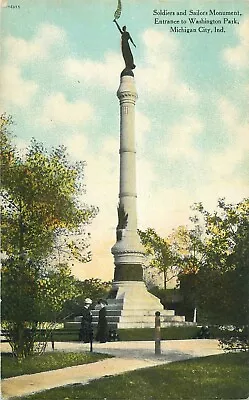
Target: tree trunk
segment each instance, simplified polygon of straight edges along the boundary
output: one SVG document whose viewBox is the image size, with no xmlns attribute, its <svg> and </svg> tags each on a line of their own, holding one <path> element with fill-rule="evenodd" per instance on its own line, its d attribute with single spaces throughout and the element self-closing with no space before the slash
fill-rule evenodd
<svg viewBox="0 0 249 400">
<path fill-rule="evenodd" d="M 165 291 L 167 287 L 167 273 L 164 269 L 163 273 L 164 287 Z"/>
</svg>

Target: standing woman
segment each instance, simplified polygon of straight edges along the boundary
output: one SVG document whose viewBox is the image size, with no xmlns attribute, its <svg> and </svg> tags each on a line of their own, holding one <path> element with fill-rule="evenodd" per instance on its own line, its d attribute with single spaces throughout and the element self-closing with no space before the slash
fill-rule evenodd
<svg viewBox="0 0 249 400">
<path fill-rule="evenodd" d="M 137 66 L 134 63 L 133 56 L 130 48 L 129 41 L 129 39 L 135 48 L 136 46 L 131 37 L 129 33 L 126 29 L 126 26 L 123 26 L 122 31 L 115 18 L 113 21 L 116 25 L 121 34 L 121 41 L 122 53 L 125 63 L 127 69 L 133 69 Z"/>
<path fill-rule="evenodd" d="M 90 298 L 86 298 L 84 302 L 84 306 L 82 310 L 81 328 L 80 329 L 79 336 L 79 340 L 84 342 L 85 343 L 93 342 L 92 341 L 92 314 L 90 310 L 90 306 L 92 305 L 92 301 Z"/>
<path fill-rule="evenodd" d="M 96 340 L 100 342 L 101 343 L 105 343 L 108 339 L 109 332 L 108 327 L 106 315 L 106 307 L 107 303 L 106 300 L 101 299 L 98 303 L 100 305 L 99 318 L 98 323 L 96 336 Z"/>
</svg>

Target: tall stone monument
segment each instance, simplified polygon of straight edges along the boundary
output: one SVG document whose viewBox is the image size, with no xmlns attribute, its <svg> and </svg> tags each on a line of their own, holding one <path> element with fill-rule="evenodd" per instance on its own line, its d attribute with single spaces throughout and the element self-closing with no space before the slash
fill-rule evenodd
<svg viewBox="0 0 249 400">
<path fill-rule="evenodd" d="M 125 69 L 121 72 L 120 79 L 120 84 L 117 92 L 120 108 L 120 147 L 119 151 L 120 157 L 119 203 L 118 206 L 118 224 L 116 230 L 116 242 L 111 250 L 114 257 L 115 270 L 114 271 L 114 279 L 110 296 L 108 303 L 107 310 L 109 318 L 109 322 L 116 322 L 117 328 L 146 327 L 154 327 L 155 312 L 163 310 L 163 307 L 159 299 L 148 292 L 143 279 L 143 266 L 145 262 L 145 250 L 141 243 L 137 230 L 137 202 L 136 179 L 136 159 L 135 136 L 135 107 L 138 96 L 136 90 L 133 70 L 135 66 L 132 53 L 129 44 L 129 40 L 135 46 L 133 41 L 125 26 L 121 29 L 115 18 L 114 20 L 116 25 L 121 34 L 122 53 L 125 63 Z M 170 310 L 166 313 L 170 318 L 174 316 L 174 312 Z"/>
<path fill-rule="evenodd" d="M 143 278 L 143 266 L 145 262 L 145 250 L 141 243 L 137 230 L 137 203 L 136 180 L 136 159 L 135 136 L 135 105 L 138 97 L 135 85 L 134 74 L 135 65 L 129 43 L 135 44 L 125 26 L 121 29 L 116 19 L 120 13 L 121 9 L 116 11 L 114 21 L 121 35 L 122 54 L 125 62 L 125 67 L 120 76 L 120 84 L 117 93 L 120 106 L 120 173 L 119 188 L 118 221 L 116 232 L 116 242 L 111 250 L 114 257 L 114 279 L 106 308 L 109 328 L 142 328 L 155 326 L 155 312 L 161 311 L 161 326 L 178 325 L 184 324 L 185 318 L 181 316 L 175 316 L 173 310 L 164 310 L 160 300 L 147 291 Z M 75 321 L 66 323 L 67 328 L 80 327 L 81 316 L 75 318 Z M 97 326 L 99 305 L 92 311 L 93 317 L 93 326 Z M 121 6 L 121 1 L 117 3 Z"/>
<path fill-rule="evenodd" d="M 145 261 L 145 251 L 141 243 L 137 230 L 137 203 L 136 180 L 136 159 L 135 136 L 135 105 L 138 97 L 136 90 L 133 71 L 126 67 L 121 74 L 119 87 L 117 93 L 120 105 L 120 147 L 119 151 L 120 157 L 119 203 L 118 208 L 118 224 L 116 230 L 116 242 L 111 250 L 114 257 L 115 270 L 114 271 L 114 280 L 112 288 L 111 297 L 122 301 L 122 315 L 131 316 L 135 316 L 136 310 L 140 310 L 140 316 L 144 311 L 147 316 L 149 311 L 155 312 L 163 308 L 158 298 L 150 294 L 147 290 L 143 280 L 143 265 Z"/>
</svg>

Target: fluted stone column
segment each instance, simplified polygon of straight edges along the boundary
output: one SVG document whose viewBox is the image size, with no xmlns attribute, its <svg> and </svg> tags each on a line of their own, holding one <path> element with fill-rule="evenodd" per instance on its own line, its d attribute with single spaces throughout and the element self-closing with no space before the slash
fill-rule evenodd
<svg viewBox="0 0 249 400">
<path fill-rule="evenodd" d="M 135 106 L 138 95 L 136 91 L 133 72 L 126 69 L 121 73 L 120 84 L 117 93 L 120 104 L 120 175 L 118 217 L 118 223 L 116 231 L 116 242 L 111 250 L 114 257 L 115 270 L 111 293 L 108 302 L 109 312 L 119 320 L 118 327 L 144 327 L 151 323 L 151 318 L 154 312 L 163 308 L 159 299 L 148 292 L 143 279 L 143 265 L 145 261 L 145 250 L 140 241 L 140 238 L 137 232 L 137 203 L 136 180 L 136 160 L 135 137 Z"/>
<path fill-rule="evenodd" d="M 145 252 L 137 232 L 137 213 L 136 172 L 136 160 L 135 137 L 135 104 L 138 96 L 137 95 L 133 74 L 129 71 L 132 75 L 121 74 L 120 85 L 117 93 L 120 103 L 120 171 L 119 194 L 119 219 L 117 229 L 117 239 L 116 243 L 112 248 L 112 253 L 114 256 L 115 269 L 114 278 L 115 281 L 143 281 L 143 270 L 142 266 L 144 262 L 144 256 Z"/>
</svg>

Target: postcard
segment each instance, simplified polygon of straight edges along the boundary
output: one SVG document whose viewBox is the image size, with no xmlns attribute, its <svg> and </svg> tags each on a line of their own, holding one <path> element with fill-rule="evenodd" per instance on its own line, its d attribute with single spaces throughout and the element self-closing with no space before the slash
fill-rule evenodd
<svg viewBox="0 0 249 400">
<path fill-rule="evenodd" d="M 64 145 L 70 162 L 84 162 L 84 186 L 77 201 L 96 207 L 98 212 L 86 231 L 90 239 L 91 261 L 83 263 L 76 257 L 70 264 L 72 274 L 80 280 L 96 278 L 102 281 L 125 280 L 123 274 L 114 267 L 128 263 L 131 254 L 131 265 L 139 263 L 139 248 L 132 249 L 131 241 L 125 232 L 127 225 L 131 232 L 152 228 L 164 239 L 180 226 L 188 227 L 192 204 L 201 202 L 206 210 L 214 213 L 219 198 L 234 205 L 249 196 L 248 166 L 249 140 L 248 100 L 249 96 L 248 72 L 249 64 L 249 4 L 247 0 L 93 0 L 89 1 L 71 0 L 1 0 L 0 20 L 1 26 L 1 74 L 0 78 L 1 114 L 12 117 L 14 124 L 10 127 L 14 135 L 14 143 L 20 154 L 24 154 L 33 139 L 49 151 Z M 168 286 L 174 288 L 175 281 Z"/>
</svg>

